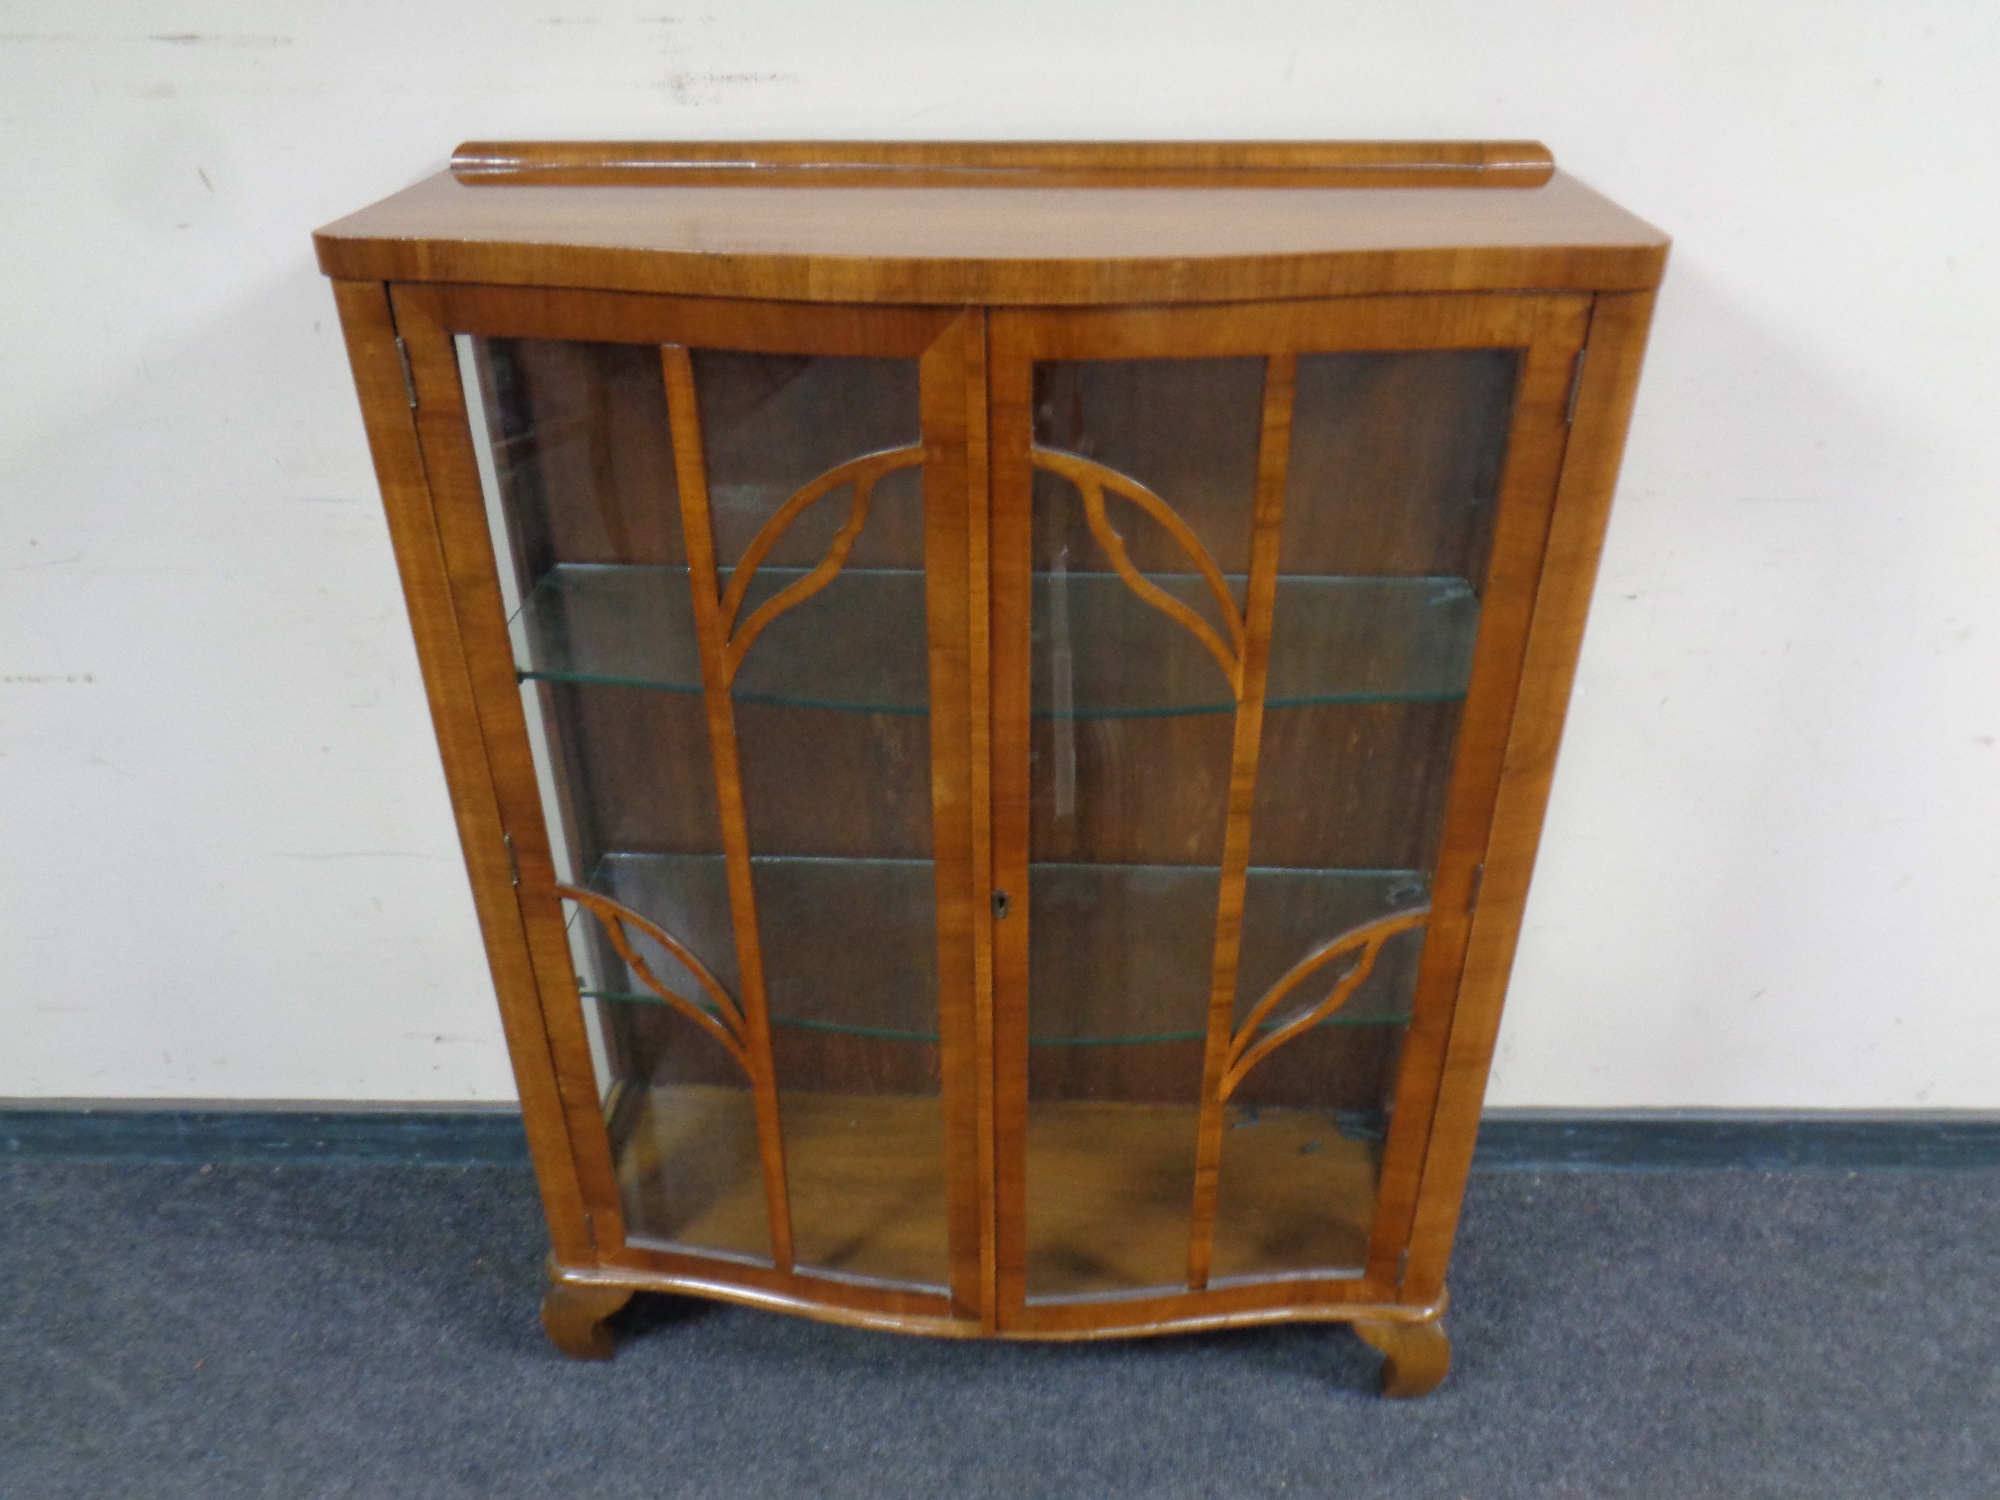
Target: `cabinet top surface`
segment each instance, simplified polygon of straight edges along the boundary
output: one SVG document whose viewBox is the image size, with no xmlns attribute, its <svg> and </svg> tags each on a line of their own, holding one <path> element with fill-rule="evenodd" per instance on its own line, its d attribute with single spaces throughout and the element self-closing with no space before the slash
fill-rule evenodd
<svg viewBox="0 0 2000 1500">
<path fill-rule="evenodd" d="M 818 301 L 1027 304 L 1223 301 L 1386 292 L 1512 290 L 1638 290 L 1658 285 L 1668 242 L 1666 235 L 1560 171 L 1538 187 L 854 186 L 469 185 L 446 171 L 318 231 L 321 270 L 338 279 L 485 283 Z"/>
</svg>

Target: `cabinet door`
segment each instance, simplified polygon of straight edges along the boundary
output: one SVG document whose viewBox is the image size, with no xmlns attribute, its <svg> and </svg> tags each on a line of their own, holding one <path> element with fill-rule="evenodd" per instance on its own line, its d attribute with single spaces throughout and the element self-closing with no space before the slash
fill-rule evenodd
<svg viewBox="0 0 2000 1500">
<path fill-rule="evenodd" d="M 1414 1201 L 1562 454 L 1566 402 L 1589 299 L 1476 296 L 1139 311 L 995 313 L 992 319 L 994 738 L 995 951 L 1000 1319 L 1024 1330 L 1128 1327 L 1318 1302 L 1393 1300 Z"/>
<path fill-rule="evenodd" d="M 396 311 L 417 360 L 427 463 L 486 742 L 519 875 L 518 899 L 580 1187 L 599 1259 L 899 1316 L 976 1313 L 979 1259 L 971 1092 L 970 815 L 965 787 L 966 493 L 966 319 L 949 313 L 799 309 L 606 295 L 425 288 L 400 291 Z"/>
</svg>

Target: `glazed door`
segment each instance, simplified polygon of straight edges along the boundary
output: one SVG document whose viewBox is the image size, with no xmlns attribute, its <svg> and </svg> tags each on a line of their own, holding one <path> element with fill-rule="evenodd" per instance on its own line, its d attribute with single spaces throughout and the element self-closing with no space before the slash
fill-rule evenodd
<svg viewBox="0 0 2000 1500">
<path fill-rule="evenodd" d="M 973 1156 L 970 808 L 966 787 L 967 361 L 979 324 L 952 312 L 788 308 L 612 295 L 424 287 L 398 290 L 395 307 L 416 368 L 434 500 L 517 877 L 519 909 L 596 1259 L 873 1313 L 976 1317 L 980 1258 Z"/>
<path fill-rule="evenodd" d="M 1588 298 L 1472 296 L 1116 312 L 999 311 L 992 315 L 993 913 L 998 1317 L 1003 1326 L 1047 1332 L 1142 1326 L 1319 1302 L 1395 1301 L 1566 432 L 1565 407 L 1588 320 Z"/>
</svg>

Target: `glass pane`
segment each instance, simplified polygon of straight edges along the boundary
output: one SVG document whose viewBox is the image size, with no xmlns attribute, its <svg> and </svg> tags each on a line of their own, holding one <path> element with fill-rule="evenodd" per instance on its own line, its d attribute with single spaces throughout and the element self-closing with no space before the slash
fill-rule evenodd
<svg viewBox="0 0 2000 1500">
<path fill-rule="evenodd" d="M 761 957 L 796 1265 L 838 1274 L 940 1286 L 946 1279 L 934 885 L 931 842 L 921 473 L 913 464 L 881 476 L 845 566 L 828 587 L 774 617 L 752 643 L 730 688 L 755 917 L 731 907 L 725 839 L 660 351 L 654 347 L 519 340 L 464 341 L 486 418 L 484 474 L 559 878 L 603 896 L 678 941 L 706 973 L 698 974 L 632 920 L 618 934 L 645 971 L 622 955 L 601 912 L 571 905 L 569 927 L 632 1240 L 769 1262 L 773 1247 L 755 1101 L 747 1068 L 699 1017 L 724 1018 L 743 1000 L 745 945 Z M 721 593 L 759 531 L 800 488 L 857 456 L 918 443 L 915 362 L 701 353 L 693 355 Z M 856 487 L 832 483 L 767 548 L 734 619 L 738 627 L 817 565 L 854 508 Z"/>
<path fill-rule="evenodd" d="M 929 739 L 927 626 L 921 467 L 895 469 L 872 486 L 865 518 L 834 581 L 772 619 L 750 646 L 733 689 L 797 1266 L 850 1276 L 940 1287 L 948 1281 Z M 725 588 L 758 536 L 795 494 L 856 459 L 922 443 L 915 360 L 777 356 L 703 350 L 693 356 L 718 557 Z M 737 626 L 822 562 L 851 516 L 857 487 L 839 483 L 778 531 L 737 612 Z"/>
<path fill-rule="evenodd" d="M 1038 459 L 1033 523 L 1027 1291 L 1034 1300 L 1183 1287 L 1188 1274 L 1199 1113 L 1236 705 L 1212 645 L 1121 578 L 1100 532 L 1111 529 L 1145 583 L 1189 609 L 1224 642 L 1247 594 L 1263 360 L 1051 362 L 1035 369 L 1035 443 L 1140 483 L 1179 517 L 1219 574 L 1224 597 L 1171 525 L 1108 479 L 1099 527 L 1086 512 L 1086 470 Z M 1300 361 L 1231 1032 L 1249 1049 L 1300 1023 L 1235 1081 L 1224 1111 L 1211 1278 L 1355 1271 L 1365 1258 L 1380 1149 L 1424 936 L 1420 927 L 1330 959 L 1253 1016 L 1258 1004 L 1333 938 L 1427 904 L 1455 735 L 1479 624 L 1479 594 L 1512 401 L 1513 351 L 1303 356 Z"/>
<path fill-rule="evenodd" d="M 916 360 L 758 354 L 698 349 L 693 355 L 717 555 L 725 567 L 734 564 L 780 504 L 814 479 L 855 458 L 920 442 L 918 366 Z M 879 489 L 868 522 L 847 561 L 850 567 L 922 568 L 923 516 L 915 471 L 907 471 L 891 486 L 898 493 L 892 504 Z M 783 535 L 768 559 L 774 565 L 810 568 L 820 561 L 847 511 L 844 496 L 837 495 L 803 515 Z"/>
<path fill-rule="evenodd" d="M 652 346 L 467 339 L 461 347 L 479 454 L 519 667 L 539 662 L 527 628 L 534 600 L 574 573 L 674 578 L 663 608 L 691 618 L 684 538 L 659 354 Z M 568 928 L 611 1139 L 628 1237 L 637 1242 L 769 1261 L 771 1248 L 752 1094 L 744 1071 L 717 1040 L 632 973 L 600 918 L 571 904 Z M 620 901 L 682 942 L 732 995 L 738 984 L 726 896 L 698 887 L 671 898 L 626 877 L 634 858 L 720 865 L 722 846 L 697 665 L 694 697 L 634 691 L 607 677 L 523 682 L 524 703 L 559 879 Z M 663 988 L 713 1012 L 716 1006 L 682 963 L 634 927 L 624 935 Z M 624 632 L 629 623 L 603 613 L 586 623 L 602 636 Z"/>
<path fill-rule="evenodd" d="M 1232 689 L 1214 656 L 1186 628 L 1144 600 L 1119 577 L 1074 481 L 1040 467 L 1033 494 L 1029 1048 L 1026 1224 L 1028 1295 L 1037 1299 L 1183 1286 L 1186 1276 L 1204 1031 L 1230 757 Z M 1135 480 L 1170 505 L 1234 588 L 1233 610 L 1247 569 L 1263 375 L 1262 360 L 1048 363 L 1035 371 L 1035 443 Z M 1187 547 L 1129 497 L 1106 493 L 1103 519 L 1144 579 L 1186 603 L 1214 632 L 1227 635 L 1223 608 Z"/>
<path fill-rule="evenodd" d="M 1239 1028 L 1293 967 L 1344 931 L 1428 904 L 1455 738 L 1479 617 L 1479 598 L 1512 405 L 1514 350 L 1314 355 L 1299 360 L 1272 643 L 1273 668 L 1260 746 L 1251 846 L 1253 865 L 1287 878 L 1249 886 L 1234 1019 Z M 1365 1262 L 1379 1158 L 1425 936 L 1418 928 L 1390 936 L 1336 1010 L 1265 1055 L 1233 1090 L 1224 1116 L 1213 1278 L 1359 1270 Z M 1356 949 L 1319 968 L 1261 1017 L 1258 1038 L 1312 1014 L 1365 959 Z M 1277 665 L 1302 653 L 1338 657 L 1340 673 L 1373 689 L 1341 698 L 1288 693 Z M 1319 605 L 1351 583 L 1404 603 L 1401 612 L 1364 606 L 1339 619 Z"/>
<path fill-rule="evenodd" d="M 1519 353 L 1513 348 L 1306 355 L 1298 361 L 1280 566 L 1280 575 L 1454 576 L 1481 590 L 1513 402 Z"/>
</svg>

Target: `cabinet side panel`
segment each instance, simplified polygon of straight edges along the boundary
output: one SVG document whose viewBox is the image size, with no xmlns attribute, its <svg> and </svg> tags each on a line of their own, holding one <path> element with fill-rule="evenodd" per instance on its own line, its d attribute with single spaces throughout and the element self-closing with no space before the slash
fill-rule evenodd
<svg viewBox="0 0 2000 1500">
<path fill-rule="evenodd" d="M 435 300 L 421 288 L 399 288 L 394 295 L 397 322 L 406 345 L 418 403 L 416 420 L 424 451 L 445 574 L 465 654 L 466 668 L 510 861 L 504 880 L 519 909 L 584 1206 L 599 1249 L 622 1242 L 624 1232 L 586 1023 L 579 1006 L 561 1003 L 574 995 L 574 966 L 554 892 L 554 862 L 508 626 L 505 599 L 452 330 L 438 318 Z"/>
<path fill-rule="evenodd" d="M 1598 297 L 1595 305 L 1515 712 L 1509 735 L 1483 879 L 1443 1071 L 1442 1094 L 1425 1161 L 1402 1294 L 1409 1301 L 1430 1301 L 1440 1294 L 1476 1140 L 1480 1110 L 1605 531 L 1637 385 L 1655 297 L 1651 292 Z"/>
<path fill-rule="evenodd" d="M 1458 987 L 1487 850 L 1506 741 L 1519 684 L 1568 431 L 1564 418 L 1575 362 L 1587 332 L 1589 304 L 1579 299 L 1521 299 L 1514 337 L 1524 350 L 1482 599 L 1480 633 L 1446 801 L 1428 939 L 1421 962 L 1383 1163 L 1378 1215 L 1368 1257 L 1371 1280 L 1393 1286 L 1399 1275 L 1421 1182 L 1422 1164 L 1439 1098 L 1445 1048 L 1458 1003 Z"/>
<path fill-rule="evenodd" d="M 513 899 L 499 816 L 450 594 L 387 291 L 378 283 L 335 282 L 334 289 L 361 403 L 479 918 L 494 977 L 528 1137 L 556 1255 L 565 1264 L 583 1264 L 593 1256 L 519 909 Z"/>
</svg>

